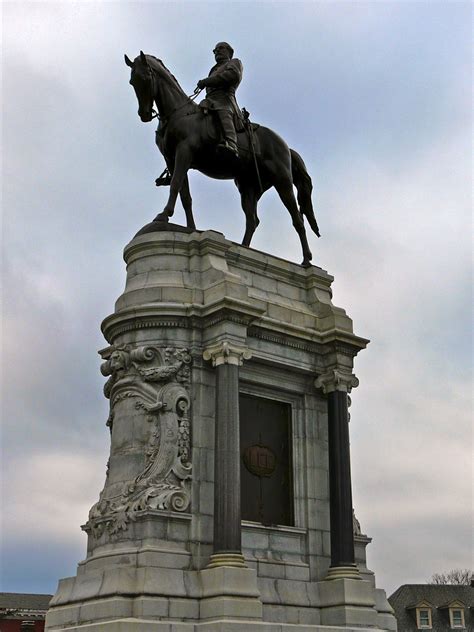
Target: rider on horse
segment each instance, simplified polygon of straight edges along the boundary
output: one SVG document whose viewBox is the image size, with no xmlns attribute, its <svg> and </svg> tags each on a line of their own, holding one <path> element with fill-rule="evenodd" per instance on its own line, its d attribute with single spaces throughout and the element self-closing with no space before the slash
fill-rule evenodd
<svg viewBox="0 0 474 632">
<path fill-rule="evenodd" d="M 243 72 L 243 65 L 239 59 L 233 58 L 234 50 L 227 42 L 218 42 L 213 51 L 216 63 L 211 69 L 207 78 L 198 81 L 197 87 L 201 89 L 206 88 L 206 98 L 200 103 L 201 107 L 217 112 L 223 134 L 223 141 L 219 143 L 220 147 L 238 156 L 236 127 L 234 121 L 234 116 L 238 119 L 242 118 L 235 96 L 236 90 L 241 81 Z"/>
<path fill-rule="evenodd" d="M 234 180 L 241 197 L 241 205 L 246 217 L 246 227 L 242 244 L 248 247 L 258 225 L 257 204 L 262 194 L 273 186 L 290 215 L 302 246 L 304 266 L 309 266 L 312 258 L 304 223 L 306 219 L 315 234 L 320 236 L 311 199 L 312 182 L 301 156 L 287 145 L 279 135 L 263 125 L 255 127 L 245 124 L 249 132 L 248 144 L 237 160 L 223 160 L 210 146 L 215 140 L 215 133 L 202 112 L 191 100 L 160 59 L 141 52 L 133 61 L 125 55 L 125 64 L 131 68 L 130 82 L 137 96 L 139 117 L 146 124 L 154 119 L 153 105 L 157 107 L 160 122 L 156 135 L 156 144 L 163 155 L 170 170 L 170 190 L 165 207 L 150 225 L 154 231 L 158 222 L 161 228 L 173 216 L 178 194 L 185 210 L 188 229 L 195 230 L 188 176 L 189 169 L 195 169 L 213 178 Z M 236 88 L 241 81 L 242 67 L 241 62 L 232 59 L 233 50 L 225 43 L 219 43 L 215 52 L 217 64 L 200 84 L 208 88 L 208 102 L 216 102 L 220 120 L 222 111 L 226 112 L 224 126 L 227 143 L 236 140 L 235 127 L 230 127 Z M 253 131 L 258 145 L 258 153 L 254 151 Z M 247 139 L 242 137 L 242 147 Z M 297 200 L 294 190 L 296 186 Z"/>
</svg>

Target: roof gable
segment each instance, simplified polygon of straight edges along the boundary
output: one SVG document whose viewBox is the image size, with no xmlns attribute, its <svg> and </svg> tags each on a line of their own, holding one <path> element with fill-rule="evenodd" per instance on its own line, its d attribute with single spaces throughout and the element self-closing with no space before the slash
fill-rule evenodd
<svg viewBox="0 0 474 632">
<path fill-rule="evenodd" d="M 404 607 L 409 610 L 417 608 L 434 608 L 435 606 L 430 602 L 425 599 L 423 599 L 415 603 L 406 606 Z"/>
<path fill-rule="evenodd" d="M 458 608 L 465 608 L 466 604 L 462 601 L 459 599 L 454 599 L 449 602 L 445 604 L 438 606 L 439 609 Z"/>
</svg>

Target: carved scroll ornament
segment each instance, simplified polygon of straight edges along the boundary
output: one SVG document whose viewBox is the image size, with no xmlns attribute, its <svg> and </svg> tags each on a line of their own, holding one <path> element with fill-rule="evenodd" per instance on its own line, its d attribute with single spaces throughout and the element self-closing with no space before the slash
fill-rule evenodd
<svg viewBox="0 0 474 632">
<path fill-rule="evenodd" d="M 349 371 L 347 371 L 336 369 L 330 369 L 323 374 L 317 377 L 315 381 L 315 386 L 322 389 L 325 394 L 336 391 L 340 391 L 350 393 L 352 388 L 356 388 L 359 384 L 358 378 Z"/>
<path fill-rule="evenodd" d="M 153 346 L 143 346 L 135 348 L 126 345 L 111 347 L 100 353 L 105 361 L 101 367 L 102 374 L 109 377 L 104 387 L 104 395 L 110 399 L 110 414 L 107 424 L 111 427 L 113 445 L 114 412 L 119 402 L 128 398 L 135 399 L 134 410 L 142 411 L 147 423 L 151 424 L 145 452 L 145 467 L 134 479 L 124 483 L 120 494 L 109 497 L 108 492 L 109 466 L 104 488 L 97 503 L 91 508 L 86 528 L 99 537 L 105 529 L 113 536 L 127 529 L 130 521 L 135 520 L 138 512 L 148 510 L 165 510 L 182 512 L 188 509 L 190 502 L 189 480 L 192 472 L 191 457 L 191 431 L 189 414 L 190 400 L 188 391 L 190 372 L 191 357 L 186 349 L 168 348 L 163 349 Z"/>
</svg>

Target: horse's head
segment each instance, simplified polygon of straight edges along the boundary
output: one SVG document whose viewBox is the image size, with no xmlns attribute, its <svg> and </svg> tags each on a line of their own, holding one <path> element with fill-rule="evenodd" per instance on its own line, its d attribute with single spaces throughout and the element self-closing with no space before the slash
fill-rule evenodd
<svg viewBox="0 0 474 632">
<path fill-rule="evenodd" d="M 155 94 L 155 76 L 145 54 L 141 50 L 139 55 L 133 62 L 124 54 L 125 64 L 131 68 L 131 74 L 130 83 L 133 87 L 135 91 L 139 105 L 138 114 L 140 118 L 143 122 L 148 122 L 152 120 L 153 116 L 153 106 Z"/>
</svg>

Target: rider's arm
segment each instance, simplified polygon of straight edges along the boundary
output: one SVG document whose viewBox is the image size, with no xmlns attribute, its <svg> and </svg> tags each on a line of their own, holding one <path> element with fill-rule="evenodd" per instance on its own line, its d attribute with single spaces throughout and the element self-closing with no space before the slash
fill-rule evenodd
<svg viewBox="0 0 474 632">
<path fill-rule="evenodd" d="M 200 82 L 207 87 L 227 87 L 237 85 L 241 82 L 243 68 L 239 59 L 232 59 L 224 66 L 222 70 L 215 73 L 211 76 Z"/>
</svg>

